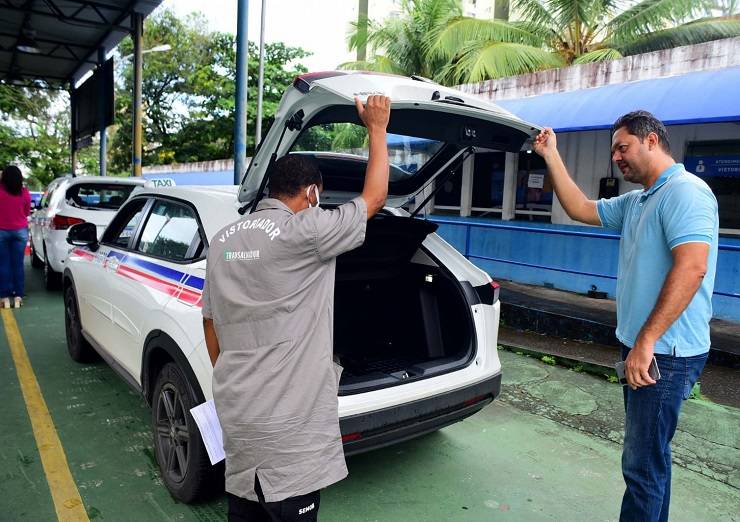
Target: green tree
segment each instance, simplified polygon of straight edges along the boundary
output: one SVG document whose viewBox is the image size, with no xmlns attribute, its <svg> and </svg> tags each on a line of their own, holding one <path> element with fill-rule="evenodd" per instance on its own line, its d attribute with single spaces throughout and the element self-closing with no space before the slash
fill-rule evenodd
<svg viewBox="0 0 740 522">
<path fill-rule="evenodd" d="M 360 48 L 367 48 L 371 53 L 370 60 L 348 62 L 340 65 L 341 68 L 373 71 L 408 75 L 417 75 L 431 78 L 435 76 L 437 70 L 445 64 L 444 59 L 431 57 L 427 50 L 429 43 L 429 36 L 462 15 L 461 0 L 403 0 L 401 4 L 403 16 L 389 18 L 381 22 L 370 20 L 362 20 L 351 24 L 348 42 L 351 51 Z"/>
<path fill-rule="evenodd" d="M 513 5 L 522 22 L 507 22 L 492 20 L 478 20 L 467 17 L 459 17 L 430 36 L 428 52 L 432 59 L 445 59 L 450 63 L 438 76 L 450 83 L 471 82 L 523 72 L 529 72 L 554 66 L 594 62 L 740 35 L 740 20 L 728 18 L 698 18 L 717 3 L 704 0 L 649 0 L 620 2 L 616 0 L 514 0 Z M 535 53 L 543 48 L 555 53 L 548 58 Z"/>
<path fill-rule="evenodd" d="M 28 184 L 33 188 L 40 188 L 46 185 L 54 178 L 69 172 L 71 168 L 69 153 L 69 124 L 67 95 L 58 91 L 33 89 L 8 85 L 0 85 L 0 115 L 2 119 L 0 126 L 0 165 L 17 164 L 30 173 Z"/>
<path fill-rule="evenodd" d="M 431 77 L 442 83 L 451 85 L 525 73 L 572 64 L 608 60 L 624 56 L 740 35 L 740 20 L 730 18 L 698 18 L 712 8 L 722 8 L 719 3 L 728 4 L 724 12 L 735 10 L 734 0 L 711 2 L 707 0 L 515 0 L 511 2 L 517 21 L 498 19 L 485 20 L 462 16 L 460 0 L 403 0 L 401 17 L 368 23 L 367 42 L 374 54 L 369 61 L 341 64 L 344 68 L 365 69 L 409 75 L 416 74 Z M 349 37 L 350 50 L 357 46 L 362 35 L 353 23 Z"/>
<path fill-rule="evenodd" d="M 142 87 L 144 106 L 144 165 L 221 159 L 233 156 L 234 109 L 236 66 L 236 44 L 234 35 L 208 31 L 203 15 L 193 14 L 182 21 L 166 10 L 145 21 L 143 49 L 168 44 L 173 48 L 169 52 L 145 54 Z M 305 51 L 274 42 L 265 47 L 265 90 L 263 102 L 263 113 L 265 122 L 274 114 L 283 92 L 291 83 L 295 75 L 307 72 L 304 66 L 294 63 L 309 54 Z M 131 126 L 133 73 L 130 60 L 123 60 L 119 68 L 119 82 L 116 99 L 116 129 L 112 134 L 111 161 L 115 169 L 130 169 L 132 131 Z M 248 154 L 253 153 L 257 94 L 258 52 L 256 45 L 249 42 L 247 127 L 248 131 Z M 132 43 L 128 38 L 118 48 L 123 57 L 133 52 Z"/>
</svg>

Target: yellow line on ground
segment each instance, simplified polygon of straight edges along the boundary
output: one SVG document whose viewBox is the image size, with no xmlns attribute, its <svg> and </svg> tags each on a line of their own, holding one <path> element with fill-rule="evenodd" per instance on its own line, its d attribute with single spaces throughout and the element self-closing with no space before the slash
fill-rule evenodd
<svg viewBox="0 0 740 522">
<path fill-rule="evenodd" d="M 88 517 L 78 490 L 70 471 L 66 457 L 51 417 L 29 360 L 18 326 L 10 309 L 2 309 L 2 317 L 8 341 L 23 395 L 46 476 L 52 496 L 57 517 L 60 522 L 89 522 Z"/>
</svg>

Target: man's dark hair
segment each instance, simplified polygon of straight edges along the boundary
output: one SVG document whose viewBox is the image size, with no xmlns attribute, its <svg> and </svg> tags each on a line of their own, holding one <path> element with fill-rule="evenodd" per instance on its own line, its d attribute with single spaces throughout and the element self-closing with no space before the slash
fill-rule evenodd
<svg viewBox="0 0 740 522">
<path fill-rule="evenodd" d="M 322 185 L 322 176 L 315 161 L 311 158 L 307 156 L 299 154 L 289 154 L 277 160 L 270 175 L 269 183 L 270 197 L 294 197 L 304 188 L 313 184 L 318 186 Z"/>
<path fill-rule="evenodd" d="M 619 129 L 623 127 L 631 134 L 638 137 L 641 143 L 644 141 L 651 132 L 655 133 L 659 139 L 659 143 L 664 152 L 670 153 L 670 145 L 666 129 L 662 122 L 649 112 L 642 110 L 637 110 L 628 113 L 620 117 L 612 126 L 612 135 Z"/>
<path fill-rule="evenodd" d="M 22 175 L 20 169 L 15 166 L 11 165 L 3 168 L 1 182 L 5 190 L 12 195 L 20 195 L 22 191 L 23 181 Z"/>
</svg>

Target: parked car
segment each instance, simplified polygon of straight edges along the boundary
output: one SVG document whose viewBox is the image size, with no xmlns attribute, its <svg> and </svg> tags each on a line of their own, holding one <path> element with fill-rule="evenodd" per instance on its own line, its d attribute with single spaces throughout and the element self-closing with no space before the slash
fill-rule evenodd
<svg viewBox="0 0 740 522">
<path fill-rule="evenodd" d="M 502 374 L 496 346 L 499 320 L 498 284 L 437 235 L 435 223 L 414 217 L 405 207 L 440 175 L 449 176 L 476 147 L 519 152 L 539 129 L 485 101 L 424 81 L 386 75 L 333 73 L 300 76 L 283 96 L 276 118 L 240 187 L 145 187 L 124 204 L 99 241 L 95 229 L 89 223 L 72 227 L 68 241 L 74 245 L 64 273 L 65 319 L 68 350 L 74 361 L 87 361 L 97 352 L 151 403 L 155 453 L 166 486 L 174 497 L 187 503 L 199 497 L 211 481 L 207 455 L 188 409 L 212 397 L 212 369 L 204 341 L 200 309 L 208 245 L 221 228 L 239 219 L 244 226 L 259 225 L 259 215 L 241 214 L 258 195 L 272 154 L 308 154 L 317 160 L 323 175 L 322 205 L 329 208 L 355 197 L 362 189 L 367 159 L 366 140 L 352 98 L 380 92 L 391 96 L 392 110 L 389 126 L 392 164 L 387 206 L 369 221 L 363 246 L 336 259 L 334 354 L 344 368 L 339 387 L 339 416 L 346 455 L 350 455 L 415 437 L 457 422 L 479 411 L 499 394 Z"/>
<path fill-rule="evenodd" d="M 37 191 L 30 191 L 31 201 L 31 209 L 33 210 L 39 207 L 40 205 L 41 200 L 43 196 L 43 192 Z"/>
<path fill-rule="evenodd" d="M 134 187 L 143 185 L 145 181 L 140 179 L 92 176 L 63 176 L 52 181 L 43 195 L 40 204 L 29 220 L 31 255 L 32 266 L 44 269 L 44 280 L 46 288 L 51 290 L 58 287 L 70 247 L 66 242 L 68 230 L 72 225 L 85 222 L 94 223 L 100 235 L 122 204 L 129 196 Z"/>
</svg>

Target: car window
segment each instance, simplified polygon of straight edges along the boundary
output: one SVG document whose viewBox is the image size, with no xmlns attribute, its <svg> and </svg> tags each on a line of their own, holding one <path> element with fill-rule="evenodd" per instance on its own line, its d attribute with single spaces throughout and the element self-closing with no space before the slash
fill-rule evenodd
<svg viewBox="0 0 740 522">
<path fill-rule="evenodd" d="M 187 206 L 170 201 L 160 200 L 154 203 L 143 230 L 136 250 L 148 255 L 178 262 L 198 257 L 202 251 L 198 223 L 193 210 Z"/>
<path fill-rule="evenodd" d="M 48 208 L 51 199 L 58 185 L 57 186 L 49 187 L 42 197 L 41 206 L 43 208 Z"/>
<path fill-rule="evenodd" d="M 137 199 L 124 206 L 118 213 L 106 230 L 101 242 L 122 248 L 129 248 L 131 238 L 135 233 L 139 223 L 143 217 L 147 200 L 143 199 Z"/>
<path fill-rule="evenodd" d="M 369 154 L 367 132 L 364 126 L 344 122 L 342 123 L 324 123 L 315 125 L 303 131 L 291 148 L 291 152 L 310 152 L 325 153 L 329 152 L 367 158 Z M 399 181 L 412 176 L 435 154 L 440 150 L 444 143 L 438 141 L 397 134 L 387 134 L 387 141 L 389 161 L 392 166 L 390 177 L 391 182 Z"/>
<path fill-rule="evenodd" d="M 117 210 L 130 195 L 135 185 L 92 183 L 82 183 L 73 185 L 67 189 L 65 197 L 66 203 L 71 206 L 88 210 Z"/>
</svg>

